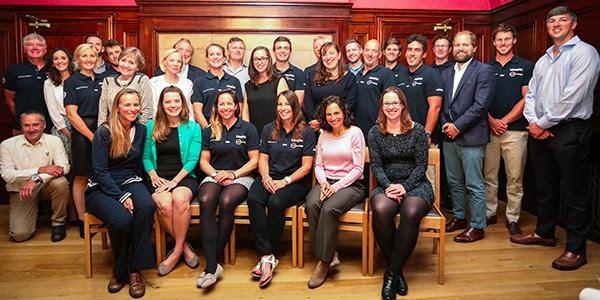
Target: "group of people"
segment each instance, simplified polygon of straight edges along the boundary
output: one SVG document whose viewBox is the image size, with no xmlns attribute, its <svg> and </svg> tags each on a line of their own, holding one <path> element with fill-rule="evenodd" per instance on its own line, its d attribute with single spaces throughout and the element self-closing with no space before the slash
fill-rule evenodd
<svg viewBox="0 0 600 300">
<path fill-rule="evenodd" d="M 439 34 L 431 42 L 436 61 L 431 66 L 424 63 L 430 41 L 420 33 L 406 36 L 405 67 L 398 61 L 404 47 L 397 38 L 391 37 L 382 45 L 375 39 L 362 44 L 352 38 L 342 47 L 320 35 L 312 41 L 317 62 L 303 71 L 290 63 L 293 43 L 285 36 L 276 37 L 271 48 L 260 46 L 252 49 L 249 67 L 243 63 L 245 42 L 233 36 L 225 47 L 213 42 L 206 47 L 207 72 L 190 64 L 194 49 L 190 40 L 182 38 L 164 55 L 152 79 L 142 73 L 146 61 L 141 50 L 91 36 L 73 52 L 61 47 L 52 50 L 46 61 L 46 40 L 35 32 L 22 38 L 27 60 L 10 68 L 5 75 L 5 95 L 9 109 L 15 114 L 14 136 L 0 145 L 0 169 L 10 195 L 9 235 L 16 241 L 28 240 L 35 232 L 38 198 L 52 199 L 52 242 L 66 237 L 67 205 L 71 196 L 80 221 L 86 211 L 98 217 L 109 230 L 115 265 L 107 291 L 117 293 L 129 282 L 129 294 L 137 299 L 146 293 L 141 271 L 155 266 L 150 235 L 155 209 L 164 228 L 174 238 L 174 246 L 157 268 L 160 277 L 169 274 L 181 259 L 191 268 L 199 266 L 199 258 L 186 238 L 191 215 L 190 202 L 196 196 L 200 204 L 200 232 L 206 265 L 196 281 L 199 288 L 214 286 L 223 271 L 219 261 L 233 228 L 235 207 L 247 200 L 258 261 L 251 274 L 262 288 L 270 284 L 277 264 L 287 208 L 305 203 L 314 253 L 318 261 L 307 285 L 312 289 L 324 284 L 330 270 L 340 264 L 336 246 L 340 216 L 368 197 L 373 211 L 373 231 L 387 262 L 381 294 L 384 300 L 409 292 L 402 270 L 416 245 L 420 221 L 432 208 L 434 196 L 431 182 L 426 177 L 429 147 L 440 146 L 454 214 L 445 231 L 464 230 L 453 241 L 468 243 L 484 239 L 484 227 L 496 223 L 499 163 L 504 160 L 507 180 L 506 224 L 513 243 L 555 246 L 554 232 L 561 186 L 568 205 L 566 250 L 552 265 L 559 270 L 575 270 L 586 263 L 585 240 L 588 221 L 585 170 L 591 132 L 589 121 L 600 63 L 596 50 L 576 36 L 577 15 L 567 7 L 557 7 L 548 12 L 547 29 L 553 44 L 536 64 L 515 55 L 516 30 L 508 24 L 499 24 L 491 34 L 496 55 L 487 65 L 474 59 L 479 39 L 470 31 L 459 32 L 452 38 Z M 518 224 L 523 190 L 522 177 L 528 149 L 535 175 L 538 219 L 535 233 L 523 234 Z M 366 146 L 377 185 L 369 196 L 364 183 Z M 466 220 L 467 193 L 471 199 L 471 221 Z M 317 184 L 311 187 L 313 169 Z"/>
</svg>

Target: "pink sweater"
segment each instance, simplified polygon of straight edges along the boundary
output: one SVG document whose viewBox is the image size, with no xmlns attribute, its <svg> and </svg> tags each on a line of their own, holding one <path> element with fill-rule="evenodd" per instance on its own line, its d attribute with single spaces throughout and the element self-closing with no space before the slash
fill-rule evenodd
<svg viewBox="0 0 600 300">
<path fill-rule="evenodd" d="M 316 159 L 315 172 L 316 178 L 319 184 L 323 184 L 327 179 L 337 180 L 332 186 L 336 192 L 341 189 L 349 186 L 358 180 L 363 178 L 363 171 L 365 159 L 365 140 L 362 132 L 358 127 L 352 126 L 349 130 L 340 137 L 334 137 L 331 133 L 324 131 L 319 137 L 316 149 Z"/>
</svg>

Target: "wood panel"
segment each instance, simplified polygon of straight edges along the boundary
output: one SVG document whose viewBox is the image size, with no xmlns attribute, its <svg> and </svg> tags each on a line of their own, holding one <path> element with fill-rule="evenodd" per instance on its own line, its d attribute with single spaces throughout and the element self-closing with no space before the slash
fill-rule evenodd
<svg viewBox="0 0 600 300">
<path fill-rule="evenodd" d="M 14 39 L 15 25 L 14 20 L 8 15 L 4 16 L 0 16 L 0 75 L 2 77 L 12 62 L 15 55 Z M 0 142 L 12 135 L 12 124 L 13 116 L 6 105 L 3 88 L 4 86 L 4 81 L 0 86 Z M 0 204 L 4 204 L 8 203 L 8 199 L 4 181 L 0 178 Z"/>
</svg>

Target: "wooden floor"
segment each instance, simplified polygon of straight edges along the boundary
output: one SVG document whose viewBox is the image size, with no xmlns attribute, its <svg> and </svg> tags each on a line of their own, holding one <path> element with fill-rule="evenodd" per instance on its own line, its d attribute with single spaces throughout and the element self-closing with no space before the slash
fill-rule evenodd
<svg viewBox="0 0 600 300">
<path fill-rule="evenodd" d="M 460 244 L 452 242 L 452 234 L 448 234 L 446 258 L 446 284 L 441 286 L 436 283 L 436 259 L 431 253 L 432 242 L 421 238 L 404 272 L 409 285 L 409 295 L 404 298 L 425 299 L 575 299 L 583 287 L 600 288 L 600 245 L 588 241 L 588 264 L 577 271 L 561 272 L 551 268 L 551 261 L 561 253 L 564 247 L 565 234 L 562 229 L 557 230 L 558 246 L 553 248 L 515 245 L 509 242 L 507 231 L 503 225 L 504 219 L 500 219 L 498 224 L 487 228 L 485 240 L 470 244 Z M 306 253 L 306 265 L 304 269 L 291 268 L 290 255 L 283 256 L 272 283 L 267 289 L 261 290 L 250 277 L 249 271 L 256 262 L 251 239 L 246 229 L 240 226 L 238 238 L 238 258 L 235 266 L 226 265 L 223 277 L 212 291 L 206 292 L 195 287 L 196 278 L 202 269 L 193 270 L 182 264 L 172 273 L 165 277 L 158 277 L 153 269 L 146 271 L 145 275 L 157 288 L 147 287 L 145 299 L 345 299 L 378 299 L 384 265 L 383 259 L 379 256 L 374 277 L 363 277 L 360 273 L 360 238 L 358 234 L 341 234 L 339 251 L 342 263 L 337 273 L 331 275 L 323 286 L 315 290 L 307 289 L 306 282 L 315 263 L 311 253 Z M 101 250 L 99 237 L 94 240 L 93 253 L 94 277 L 87 280 L 84 275 L 84 245 L 75 228 L 70 228 L 66 240 L 52 244 L 49 239 L 50 224 L 48 217 L 40 218 L 40 226 L 34 238 L 24 243 L 10 242 L 7 234 L 8 205 L 0 205 L 0 299 L 129 299 L 127 288 L 115 295 L 107 294 L 106 285 L 111 275 L 112 256 L 109 250 Z M 190 239 L 196 248 L 200 248 L 199 232 L 197 226 L 190 229 Z M 521 218 L 525 229 L 530 230 L 535 226 L 535 218 L 526 214 Z M 289 231 L 285 231 L 285 246 L 290 248 Z"/>
</svg>

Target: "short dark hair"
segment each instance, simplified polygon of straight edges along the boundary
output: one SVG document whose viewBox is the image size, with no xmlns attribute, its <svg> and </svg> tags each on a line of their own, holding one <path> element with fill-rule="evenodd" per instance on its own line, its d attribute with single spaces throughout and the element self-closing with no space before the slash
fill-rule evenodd
<svg viewBox="0 0 600 300">
<path fill-rule="evenodd" d="M 423 52 L 426 53 L 428 48 L 428 41 L 426 37 L 424 35 L 420 34 L 410 34 L 406 39 L 406 43 L 407 45 L 415 41 L 421 44 L 423 49 Z"/>
<path fill-rule="evenodd" d="M 124 50 L 124 48 L 123 44 L 122 44 L 116 40 L 112 39 L 108 39 L 110 40 L 105 41 L 104 45 L 105 49 L 107 47 L 113 47 L 117 46 L 121 48 L 121 50 Z"/>
<path fill-rule="evenodd" d="M 569 7 L 563 6 L 559 6 L 552 9 L 548 12 L 546 20 L 547 19 L 548 19 L 555 16 L 564 14 L 568 14 L 570 15 L 573 22 L 577 22 L 577 16 L 575 12 L 571 9 Z"/>
<path fill-rule="evenodd" d="M 343 127 L 349 128 L 353 123 L 352 115 L 349 109 L 343 100 L 338 96 L 332 95 L 326 97 L 320 104 L 317 109 L 317 117 L 321 127 L 324 131 L 330 132 L 333 130 L 332 126 L 327 122 L 326 115 L 326 109 L 329 105 L 333 104 L 337 104 L 340 108 L 344 116 Z"/>
<path fill-rule="evenodd" d="M 389 37 L 385 42 L 383 46 L 383 50 L 385 50 L 387 47 L 388 46 L 392 44 L 398 45 L 400 53 L 402 50 L 402 46 L 401 41 L 394 37 Z"/>
<path fill-rule="evenodd" d="M 444 34 L 439 34 L 435 36 L 434 37 L 432 40 L 432 45 L 434 45 L 436 41 L 443 39 L 447 41 L 448 41 L 449 47 L 452 47 L 452 41 L 448 35 Z"/>
<path fill-rule="evenodd" d="M 236 42 L 242 42 L 245 46 L 245 43 L 241 38 L 237 37 L 231 37 L 227 43 L 227 48 L 229 48 L 230 44 Z"/>
<path fill-rule="evenodd" d="M 355 43 L 359 46 L 360 49 L 362 49 L 362 45 L 357 39 L 353 38 L 347 40 L 344 46 L 346 46 L 350 44 Z"/>
<path fill-rule="evenodd" d="M 273 51 L 275 51 L 275 44 L 278 42 L 286 42 L 288 43 L 290 47 L 290 52 L 292 49 L 292 44 L 290 39 L 284 36 L 279 36 L 274 40 L 273 45 Z"/>
<path fill-rule="evenodd" d="M 492 40 L 495 40 L 495 37 L 498 32 L 508 32 L 512 33 L 514 39 L 515 37 L 516 39 L 517 33 L 514 27 L 513 26 L 506 23 L 501 23 L 493 30 L 492 35 Z"/>
<path fill-rule="evenodd" d="M 36 115 L 39 116 L 43 123 L 46 123 L 46 118 L 44 114 L 36 110 L 29 110 L 20 114 L 19 119 L 20 120 L 26 116 L 32 115 Z"/>
</svg>

